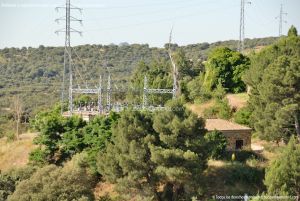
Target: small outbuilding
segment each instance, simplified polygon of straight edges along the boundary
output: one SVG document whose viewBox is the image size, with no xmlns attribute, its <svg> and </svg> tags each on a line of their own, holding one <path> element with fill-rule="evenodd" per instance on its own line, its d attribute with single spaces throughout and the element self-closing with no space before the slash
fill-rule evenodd
<svg viewBox="0 0 300 201">
<path fill-rule="evenodd" d="M 242 150 L 247 149 L 251 149 L 251 135 L 252 129 L 248 127 L 231 122 L 227 120 L 219 119 L 206 119 L 206 129 L 209 131 L 217 130 L 223 133 L 223 134 L 226 138 L 228 143 L 227 146 L 227 150 L 229 151 Z"/>
</svg>

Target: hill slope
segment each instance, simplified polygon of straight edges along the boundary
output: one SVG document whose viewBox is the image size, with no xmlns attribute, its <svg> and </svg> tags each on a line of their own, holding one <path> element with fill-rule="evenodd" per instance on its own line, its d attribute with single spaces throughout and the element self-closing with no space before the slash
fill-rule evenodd
<svg viewBox="0 0 300 201">
<path fill-rule="evenodd" d="M 63 66 L 64 48 L 60 47 L 47 47 L 41 46 L 38 48 L 7 48 L 0 50 L 0 109 L 10 107 L 10 98 L 18 93 L 24 101 L 26 112 L 30 114 L 41 107 L 47 107 L 58 101 L 60 96 Z M 105 74 L 108 66 L 112 74 L 112 78 L 116 84 L 126 85 L 130 78 L 132 72 L 141 60 L 147 63 L 154 59 L 160 58 L 164 58 L 168 59 L 166 50 L 162 48 L 151 48 L 147 45 L 131 44 L 133 45 L 110 45 L 106 46 L 100 45 L 86 45 L 78 46 L 73 48 L 73 66 L 75 69 L 74 84 L 82 86 L 86 85 L 85 80 L 87 80 L 87 85 L 92 86 L 97 85 L 100 73 Z M 183 49 L 186 53 L 187 57 L 192 60 L 206 60 L 209 51 L 215 47 L 220 46 L 226 46 L 235 50 L 238 42 L 232 40 L 208 44 L 210 43 L 201 43 L 184 46 L 172 45 L 172 49 Z M 245 40 L 245 47 L 249 49 L 270 44 L 277 40 L 276 36 L 271 38 L 251 39 Z"/>
</svg>

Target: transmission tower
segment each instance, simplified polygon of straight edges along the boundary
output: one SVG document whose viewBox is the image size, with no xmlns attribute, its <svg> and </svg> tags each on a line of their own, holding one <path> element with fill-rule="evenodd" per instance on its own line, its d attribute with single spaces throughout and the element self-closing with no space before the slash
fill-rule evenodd
<svg viewBox="0 0 300 201">
<path fill-rule="evenodd" d="M 58 34 L 61 32 L 65 33 L 65 38 L 64 59 L 64 68 L 63 75 L 62 90 L 61 101 L 62 107 L 61 112 L 63 112 L 63 108 L 65 95 L 66 85 L 65 81 L 66 79 L 66 72 L 68 69 L 69 75 L 69 91 L 68 95 L 69 105 L 69 111 L 71 116 L 73 112 L 73 75 L 72 60 L 71 39 L 71 33 L 73 32 L 81 34 L 83 33 L 72 28 L 71 27 L 71 23 L 72 21 L 76 21 L 82 24 L 82 20 L 71 16 L 71 10 L 79 10 L 81 13 L 82 9 L 81 8 L 75 7 L 71 5 L 70 0 L 66 0 L 66 2 L 65 6 L 60 7 L 56 7 L 57 12 L 60 9 L 65 9 L 65 16 L 63 17 L 58 18 L 55 20 L 58 24 L 61 21 L 65 21 L 65 28 L 56 31 L 55 33 Z"/>
<path fill-rule="evenodd" d="M 282 3 L 280 7 L 280 11 L 279 15 L 275 18 L 278 19 L 279 19 L 279 37 L 283 36 L 282 35 L 283 22 L 284 23 L 288 23 L 283 19 L 284 15 L 287 15 L 287 13 L 283 11 L 283 7 Z"/>
<path fill-rule="evenodd" d="M 246 0 L 241 0 L 240 17 L 240 21 L 239 38 L 239 44 L 238 48 L 239 52 L 243 52 L 244 48 L 245 29 L 245 5 L 247 4 L 251 4 L 251 2 Z"/>
</svg>

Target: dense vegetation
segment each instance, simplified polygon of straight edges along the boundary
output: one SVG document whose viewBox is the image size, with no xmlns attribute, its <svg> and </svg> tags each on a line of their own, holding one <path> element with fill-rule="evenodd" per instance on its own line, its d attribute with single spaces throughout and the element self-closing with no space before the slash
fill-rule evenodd
<svg viewBox="0 0 300 201">
<path fill-rule="evenodd" d="M 273 45 L 266 48 L 259 53 L 253 56 L 250 69 L 246 72 L 245 81 L 251 88 L 251 93 L 249 103 L 252 110 L 251 120 L 254 127 L 261 137 L 263 139 L 280 142 L 278 141 L 285 140 L 287 143 L 291 135 L 297 134 L 300 140 L 300 95 L 300 43 L 300 39 L 297 35 L 297 31 L 292 27 L 289 33 L 288 37 L 284 37 Z"/>
<path fill-rule="evenodd" d="M 0 200 L 81 200 L 153 200 L 160 201 L 197 200 L 211 200 L 211 188 L 226 187 L 226 193 L 241 194 L 239 187 L 245 185 L 250 194 L 299 196 L 299 167 L 300 73 L 300 41 L 296 29 L 292 26 L 287 37 L 283 37 L 260 52 L 252 52 L 246 55 L 236 52 L 233 41 L 211 44 L 206 43 L 181 47 L 172 43 L 173 56 L 179 75 L 180 95 L 177 99 L 170 101 L 170 95 L 150 96 L 151 104 L 166 105 L 166 110 L 153 112 L 128 109 L 117 114 L 112 112 L 87 122 L 76 116 L 65 118 L 60 115 L 60 106 L 48 107 L 58 101 L 59 94 L 54 92 L 61 86 L 56 85 L 61 79 L 60 71 L 63 60 L 63 49 L 48 47 L 14 49 L 14 48 L 0 50 L 1 91 L 0 100 L 8 100 L 10 96 L 18 94 L 25 106 L 20 119 L 15 108 L 21 108 L 21 103 L 13 106 L 1 102 L 2 113 L 0 123 L 28 121 L 26 115 L 30 118 L 30 128 L 39 132 L 33 143 L 39 146 L 30 153 L 30 162 L 26 168 L 0 173 Z M 164 49 L 150 48 L 146 45 L 112 45 L 108 46 L 88 45 L 76 47 L 74 63 L 82 77 L 87 77 L 91 80 L 88 84 L 93 86 L 97 83 L 99 74 L 105 72 L 107 67 L 113 74 L 117 84 L 127 85 L 133 88 L 142 90 L 145 75 L 150 88 L 172 88 L 171 64 Z M 289 143 L 278 147 L 280 154 L 268 165 L 263 155 L 246 150 L 234 153 L 226 151 L 227 140 L 220 131 L 207 132 L 204 119 L 191 112 L 186 106 L 186 102 L 200 103 L 211 100 L 213 105 L 204 111 L 204 117 L 230 119 L 245 125 L 252 126 L 260 138 L 270 141 Z M 229 106 L 226 93 L 246 92 L 246 85 L 250 86 L 250 99 L 247 106 L 238 110 Z M 114 194 L 96 197 L 93 191 L 97 185 L 105 182 L 114 186 Z M 113 97 L 124 101 L 139 103 L 141 96 L 133 89 L 129 94 Z M 270 38 L 263 40 L 246 40 L 246 47 L 252 47 L 273 43 L 276 38 Z M 89 96 L 76 97 L 75 104 L 86 104 L 94 98 Z M 224 165 L 210 166 L 213 161 Z M 214 189 L 213 193 L 224 193 L 219 189 Z M 82 80 L 78 79 L 78 84 L 85 84 Z M 6 132 L 7 128 L 2 126 L 2 132 Z M 32 102 L 32 98 L 40 100 Z M 40 110 L 38 107 L 49 108 Z"/>
</svg>

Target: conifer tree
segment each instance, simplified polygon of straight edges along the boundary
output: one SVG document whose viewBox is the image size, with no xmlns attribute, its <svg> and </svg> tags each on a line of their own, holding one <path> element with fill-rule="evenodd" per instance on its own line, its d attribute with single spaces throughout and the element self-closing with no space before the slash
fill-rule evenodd
<svg viewBox="0 0 300 201">
<path fill-rule="evenodd" d="M 290 136 L 297 133 L 300 140 L 300 128 L 299 124 L 300 116 L 300 48 L 300 38 L 292 34 L 291 36 L 283 38 L 277 43 L 267 48 L 253 58 L 252 66 L 251 66 L 245 77 L 245 81 L 251 86 L 250 107 L 253 111 L 251 116 L 251 120 L 254 125 L 255 129 L 260 135 L 264 139 L 278 142 L 283 139 L 287 142 Z"/>
<path fill-rule="evenodd" d="M 300 173 L 299 175 L 300 169 L 300 146 L 296 142 L 296 138 L 292 137 L 289 142 L 288 146 L 285 149 L 281 156 L 277 158 L 272 162 L 270 167 L 266 169 L 265 184 L 268 190 L 268 194 L 273 195 L 279 195 L 296 196 L 300 197 Z"/>
</svg>

